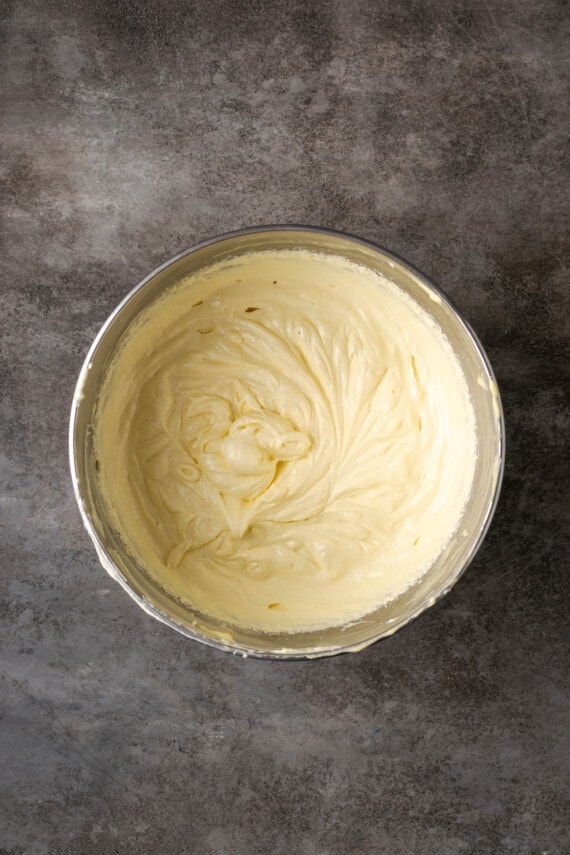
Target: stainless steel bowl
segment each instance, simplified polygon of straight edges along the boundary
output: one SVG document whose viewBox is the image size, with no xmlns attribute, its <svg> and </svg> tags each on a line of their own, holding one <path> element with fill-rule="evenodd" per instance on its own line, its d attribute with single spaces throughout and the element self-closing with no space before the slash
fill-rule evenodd
<svg viewBox="0 0 570 855">
<path fill-rule="evenodd" d="M 448 592 L 472 560 L 489 527 L 498 500 L 504 465 L 505 433 L 501 403 L 493 371 L 478 339 L 444 294 L 414 267 L 378 245 L 339 232 L 303 226 L 269 226 L 242 230 L 208 240 L 172 258 L 141 281 L 110 315 L 92 345 L 80 373 L 72 403 L 69 439 L 71 473 L 75 494 L 86 529 L 106 570 L 146 612 L 190 638 L 235 654 L 280 659 L 314 658 L 359 650 L 403 627 Z M 198 270 L 222 260 L 254 251 L 296 248 L 337 255 L 381 273 L 409 294 L 441 327 L 457 355 L 467 381 L 475 413 L 478 450 L 473 488 L 455 535 L 428 573 L 397 599 L 349 625 L 302 633 L 267 633 L 226 626 L 173 598 L 125 551 L 119 535 L 109 521 L 98 487 L 92 432 L 94 410 L 103 379 L 124 333 L 137 316 L 166 290 Z"/>
</svg>

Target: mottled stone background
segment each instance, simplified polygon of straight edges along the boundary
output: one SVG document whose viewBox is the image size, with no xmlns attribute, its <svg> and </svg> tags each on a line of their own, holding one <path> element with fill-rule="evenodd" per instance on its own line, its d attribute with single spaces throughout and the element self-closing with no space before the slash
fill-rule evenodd
<svg viewBox="0 0 570 855">
<path fill-rule="evenodd" d="M 564 855 L 569 852 L 568 483 L 569 288 L 563 253 L 567 236 L 567 13 L 562 0 L 288 0 L 3 0 L 1 53 L 3 221 L 1 235 L 1 630 L 0 855 L 180 855 Z M 477 330 L 496 369 L 506 409 L 508 457 L 503 493 L 492 529 L 475 562 L 451 594 L 404 631 L 358 655 L 305 663 L 246 662 L 191 643 L 144 615 L 101 569 L 81 524 L 68 477 L 66 431 L 73 386 L 86 350 L 103 320 L 124 294 L 155 265 L 203 238 L 238 227 L 269 222 L 298 222 L 340 228 L 378 241 L 412 261 L 444 287 Z"/>
</svg>

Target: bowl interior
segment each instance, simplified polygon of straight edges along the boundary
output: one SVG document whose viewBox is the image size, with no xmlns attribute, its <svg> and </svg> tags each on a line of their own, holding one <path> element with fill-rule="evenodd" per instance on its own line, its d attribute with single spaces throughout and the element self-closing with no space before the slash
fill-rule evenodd
<svg viewBox="0 0 570 855">
<path fill-rule="evenodd" d="M 188 636 L 223 649 L 246 655 L 295 658 L 328 655 L 360 648 L 399 629 L 448 591 L 469 563 L 485 535 L 497 501 L 503 469 L 504 435 L 502 411 L 496 383 L 486 356 L 470 327 L 461 319 L 446 297 L 419 272 L 387 251 L 366 242 L 339 233 L 300 227 L 271 227 L 241 231 L 209 241 L 171 260 L 141 282 L 113 312 L 94 342 L 81 372 L 73 401 L 70 428 L 70 455 L 74 488 L 83 519 L 104 567 L 147 612 Z M 98 486 L 93 449 L 93 417 L 101 382 L 124 334 L 137 315 L 162 293 L 196 271 L 215 262 L 258 250 L 302 249 L 342 256 L 384 275 L 409 294 L 441 327 L 460 361 L 472 399 L 475 414 L 478 449 L 474 484 L 456 534 L 427 574 L 397 599 L 351 624 L 313 632 L 268 634 L 224 625 L 172 598 L 126 551 L 120 537 L 108 521 Z"/>
</svg>

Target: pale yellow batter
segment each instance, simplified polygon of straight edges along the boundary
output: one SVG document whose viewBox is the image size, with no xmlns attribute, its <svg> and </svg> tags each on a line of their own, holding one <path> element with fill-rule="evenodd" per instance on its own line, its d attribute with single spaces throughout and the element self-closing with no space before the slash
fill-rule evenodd
<svg viewBox="0 0 570 855">
<path fill-rule="evenodd" d="M 233 624 L 270 631 L 313 629 L 350 622 L 400 595 L 430 568 L 457 526 L 472 483 L 476 453 L 474 415 L 462 372 L 447 340 L 426 313 L 392 283 L 373 272 L 336 257 L 301 251 L 257 252 L 224 262 L 192 276 L 152 306 L 128 335 L 107 376 L 94 424 L 101 488 L 112 517 L 130 551 L 166 589 L 199 610 Z"/>
</svg>

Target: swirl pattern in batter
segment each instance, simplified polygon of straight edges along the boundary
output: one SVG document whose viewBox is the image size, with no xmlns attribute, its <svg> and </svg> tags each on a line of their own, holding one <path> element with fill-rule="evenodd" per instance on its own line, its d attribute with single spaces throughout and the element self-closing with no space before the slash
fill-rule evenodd
<svg viewBox="0 0 570 855">
<path fill-rule="evenodd" d="M 101 487 L 111 514 L 130 551 L 166 589 L 198 610 L 232 624 L 269 631 L 294 631 L 316 629 L 352 621 L 398 596 L 427 572 L 455 530 L 472 484 L 476 452 L 473 410 L 460 366 L 441 330 L 406 294 L 378 274 L 337 257 L 302 251 L 255 252 L 200 271 L 155 303 L 128 335 L 107 375 L 95 423 Z"/>
</svg>

